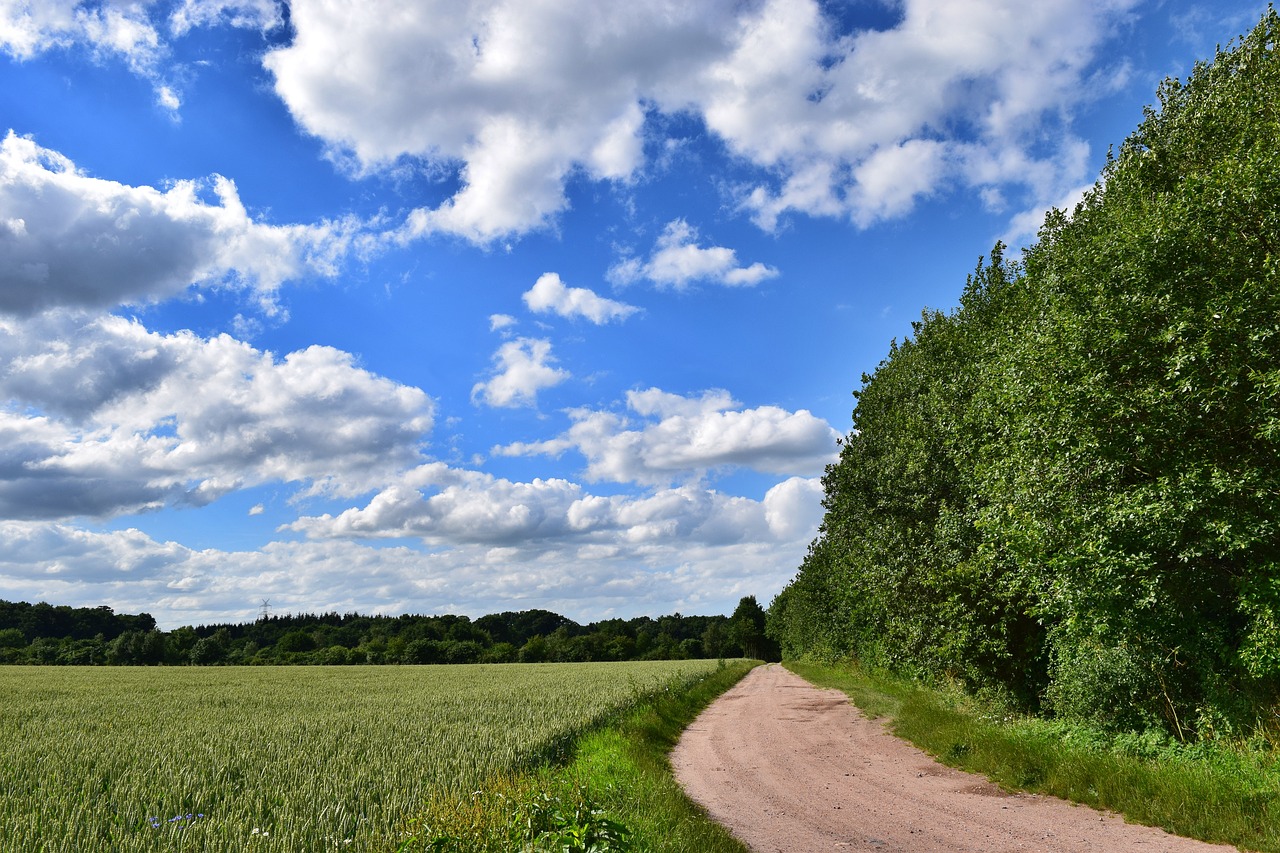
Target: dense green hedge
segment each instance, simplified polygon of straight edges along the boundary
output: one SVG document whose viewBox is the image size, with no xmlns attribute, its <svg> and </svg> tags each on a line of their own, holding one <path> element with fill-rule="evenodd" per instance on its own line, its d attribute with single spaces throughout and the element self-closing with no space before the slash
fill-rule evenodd
<svg viewBox="0 0 1280 853">
<path fill-rule="evenodd" d="M 1280 70 L 1277 14 L 1270 9 L 1254 31 L 1183 81 L 1172 80 L 1075 211 L 1050 213 L 1035 244 L 1015 263 L 997 247 L 969 280 L 956 311 L 923 313 L 911 339 L 895 346 L 858 392 L 852 430 L 826 476 L 825 521 L 797 577 L 771 604 L 769 629 L 787 655 L 848 656 L 924 677 L 957 677 L 974 688 L 1004 692 L 1022 704 L 1121 728 L 1161 724 L 1180 737 L 1252 725 L 1272 708 L 1280 691 Z"/>
</svg>

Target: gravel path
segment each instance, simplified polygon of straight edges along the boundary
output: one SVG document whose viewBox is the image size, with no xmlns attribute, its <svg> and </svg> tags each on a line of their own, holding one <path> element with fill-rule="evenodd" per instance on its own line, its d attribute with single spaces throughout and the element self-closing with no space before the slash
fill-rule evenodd
<svg viewBox="0 0 1280 853">
<path fill-rule="evenodd" d="M 882 722 L 868 721 L 840 691 L 817 688 L 778 665 L 759 667 L 709 707 L 685 733 L 671 756 L 676 775 L 691 797 L 756 853 L 804 853 L 869 850 L 915 853 L 926 851 L 1033 851 L 1047 853 L 1084 851 L 1162 853 L 1229 851 L 1235 848 L 1183 839 L 1153 828 L 1127 824 L 1119 817 L 1045 796 L 1007 793 L 985 779 L 945 767 L 911 745 L 885 732 Z"/>
</svg>

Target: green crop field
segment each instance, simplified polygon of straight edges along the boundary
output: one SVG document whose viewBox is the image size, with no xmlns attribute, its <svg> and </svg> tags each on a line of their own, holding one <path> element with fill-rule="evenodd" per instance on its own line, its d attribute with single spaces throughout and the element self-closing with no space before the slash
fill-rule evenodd
<svg viewBox="0 0 1280 853">
<path fill-rule="evenodd" d="M 552 756 L 586 727 L 658 690 L 679 689 L 718 666 L 714 661 L 394 667 L 148 668 L 0 667 L 0 849 L 6 853 L 96 853 L 100 851 L 311 851 L 380 849 L 402 819 L 433 790 L 467 791 L 492 775 L 533 765 Z"/>
</svg>

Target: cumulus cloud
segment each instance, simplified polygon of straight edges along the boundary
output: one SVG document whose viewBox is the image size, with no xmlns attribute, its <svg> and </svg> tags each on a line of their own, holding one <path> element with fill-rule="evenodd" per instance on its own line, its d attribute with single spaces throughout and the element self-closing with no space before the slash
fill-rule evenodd
<svg viewBox="0 0 1280 853">
<path fill-rule="evenodd" d="M 523 294 L 523 300 L 529 309 L 537 313 L 552 313 L 567 318 L 582 317 L 598 325 L 627 318 L 638 311 L 637 307 L 602 297 L 587 288 L 567 287 L 556 273 L 548 272 L 540 276 L 530 290 Z"/>
<path fill-rule="evenodd" d="M 782 181 L 776 190 L 762 182 L 744 197 L 744 206 L 769 230 L 785 212 L 847 213 L 860 227 L 910 212 L 917 199 L 958 184 L 984 190 L 995 182 L 1043 197 L 1079 181 L 1084 174 L 1058 152 L 1082 144 L 1069 130 L 1070 110 L 1102 90 L 1094 73 L 1097 50 L 1135 2 L 1124 0 L 1080 4 L 1063 0 L 1041 3 L 1024 16 L 1014 0 L 910 0 L 902 5 L 902 20 L 890 29 L 858 32 L 833 40 L 805 5 L 776 1 L 749 26 L 753 37 L 716 69 L 711 100 L 721 107 L 707 112 L 709 125 L 751 160 L 781 166 Z M 1046 124 L 1055 125 L 1059 148 L 1045 157 L 1033 155 Z M 1031 176 L 991 167 L 1017 158 L 1031 163 Z M 760 61 L 751 45 L 777 54 L 777 65 Z M 766 128 L 758 120 L 771 112 L 778 117 Z M 1050 173 L 1052 188 L 1043 187 L 1044 173 Z"/>
<path fill-rule="evenodd" d="M 92 317 L 58 311 L 23 323 L 0 320 L 0 397 L 8 402 L 0 411 L 0 518 L 104 517 L 168 505 L 205 504 L 235 489 L 271 481 L 295 482 L 312 491 L 351 496 L 376 487 L 419 460 L 419 444 L 433 423 L 433 403 L 425 393 L 359 369 L 350 354 L 318 345 L 279 358 L 224 335 L 206 340 L 188 332 L 161 336 L 121 317 Z"/>
<path fill-rule="evenodd" d="M 674 495 L 636 504 L 630 516 L 645 526 L 631 538 L 624 529 L 610 534 L 598 528 L 595 542 L 579 542 L 574 535 L 512 546 L 482 542 L 438 549 L 382 543 L 376 546 L 345 538 L 325 538 L 317 525 L 314 540 L 272 543 L 255 550 L 190 549 L 176 543 L 155 541 L 139 530 L 95 531 L 60 523 L 0 521 L 0 599 L 55 602 L 76 606 L 110 605 L 119 612 L 150 612 L 164 629 L 227 620 L 252 620 L 263 597 L 270 599 L 276 612 L 462 613 L 474 616 L 505 610 L 547 608 L 584 621 L 609 613 L 625 617 L 661 613 L 729 613 L 742 595 L 770 596 L 787 582 L 803 554 L 814 529 L 790 537 L 787 530 L 770 528 L 730 537 L 703 535 L 684 540 L 683 531 L 700 528 L 698 521 L 676 519 L 664 524 L 663 513 L 720 507 L 721 532 L 744 520 L 761 520 L 761 503 Z M 792 505 L 809 487 L 788 481 L 765 497 L 764 514 L 819 514 L 818 491 L 810 490 L 810 509 Z M 708 533 L 716 526 L 706 517 L 699 524 Z"/>
<path fill-rule="evenodd" d="M 381 491 L 365 507 L 348 509 L 337 516 L 303 518 L 288 527 L 314 536 L 359 538 L 420 536 L 432 544 L 501 544 L 510 546 L 567 533 L 566 514 L 573 503 L 581 496 L 581 486 L 559 479 L 537 479 L 530 483 L 516 483 L 478 472 L 454 469 L 440 463 L 430 463 L 407 473 L 401 481 Z M 428 497 L 424 490 L 435 492 Z"/>
<path fill-rule="evenodd" d="M 584 475 L 588 480 L 655 485 L 696 478 L 713 469 L 743 468 L 774 475 L 816 475 L 835 458 L 838 432 L 806 410 L 791 412 L 770 405 L 745 410 L 725 391 L 710 391 L 699 397 L 686 397 L 652 389 L 627 392 L 627 409 L 644 420 L 639 423 L 615 412 L 580 409 L 569 412 L 574 423 L 564 435 L 544 442 L 518 443 L 494 448 L 495 455 L 522 456 L 541 454 L 559 455 L 574 449 L 588 460 Z"/>
<path fill-rule="evenodd" d="M 507 408 L 534 404 L 539 391 L 557 385 L 571 377 L 569 372 L 553 366 L 555 360 L 551 353 L 551 342 L 544 339 L 519 338 L 503 344 L 493 356 L 494 369 L 489 379 L 475 384 L 472 390 L 472 402 L 482 402 L 490 406 Z"/>
<path fill-rule="evenodd" d="M 510 549 L 526 558 L 550 550 L 591 547 L 599 553 L 618 553 L 653 547 L 671 548 L 677 545 L 716 547 L 751 541 L 762 543 L 792 542 L 812 536 L 820 517 L 821 483 L 793 477 L 771 488 L 761 501 L 727 495 L 690 484 L 639 495 L 598 496 L 588 493 L 581 485 L 562 479 L 536 479 L 531 482 L 516 482 L 483 473 L 452 468 L 441 463 L 429 463 L 407 473 L 400 481 L 376 494 L 365 507 L 353 507 L 338 514 L 301 518 L 285 527 L 318 539 L 419 538 L 428 545 L 454 547 L 480 545 Z"/>
<path fill-rule="evenodd" d="M 893 28 L 849 32 L 816 0 L 712 0 L 692 6 L 667 0 L 642 0 L 619 7 L 574 0 L 553 4 L 502 1 L 380 0 L 373 7 L 295 0 L 288 11 L 295 39 L 264 56 L 277 92 L 300 125 L 362 171 L 385 169 L 412 158 L 459 177 L 461 189 L 438 205 L 420 207 L 408 217 L 400 238 L 444 233 L 483 243 L 549 226 L 568 206 L 567 183 L 574 179 L 631 182 L 646 164 L 645 146 L 655 113 L 693 115 L 756 175 L 739 188 L 738 201 L 763 229 L 773 230 L 787 214 L 843 216 L 862 227 L 910 212 L 919 199 L 960 186 L 983 192 L 998 187 L 1028 195 L 1028 206 L 1058 198 L 1087 176 L 1058 153 L 1081 142 L 1070 130 L 1070 110 L 1125 76 L 1098 72 L 1100 47 L 1137 0 L 1046 0 L 1029 9 L 1016 0 L 906 0 Z M 99 57 L 118 57 L 153 83 L 159 104 L 176 111 L 181 96 L 166 79 L 169 48 L 157 8 L 145 2 L 50 0 L 0 6 L 0 50 L 22 60 L 54 48 L 83 46 Z M 180 37 L 194 27 L 223 24 L 267 31 L 283 24 L 282 6 L 272 0 L 182 0 L 169 16 L 167 33 Z M 1020 158 L 1033 163 L 1029 174 L 980 167 Z"/>
<path fill-rule="evenodd" d="M 307 275 L 333 276 L 360 227 L 350 220 L 313 225 L 269 225 L 254 220 L 245 209 L 231 180 L 216 175 L 207 182 L 179 181 L 166 190 L 131 186 L 85 175 L 68 158 L 10 131 L 0 146 L 0 312 L 27 315 L 58 306 L 103 307 L 155 300 L 179 294 L 195 283 L 228 283 L 251 288 L 270 311 L 276 289 L 285 281 Z M 216 201 L 201 198 L 207 191 Z"/>
<path fill-rule="evenodd" d="M 1047 137 L 1078 145 L 1070 129 L 1070 110 L 1097 92 L 1099 48 L 1137 0 L 1047 0 L 1030 9 L 1016 0 L 906 0 L 895 27 L 849 32 L 816 0 L 715 0 L 693 5 L 663 0 L 639 0 L 621 7 L 574 0 L 549 5 L 500 0 L 462 4 L 433 0 L 382 0 L 377 11 L 314 0 L 291 3 L 295 40 L 265 56 L 278 93 L 301 126 L 351 157 L 361 170 L 382 169 L 412 157 L 456 174 L 462 187 L 440 205 L 421 207 L 409 217 L 403 237 L 447 232 L 481 243 L 547 226 L 568 206 L 566 183 L 574 179 L 629 181 L 644 167 L 649 114 L 693 115 L 756 175 L 741 186 L 737 201 L 763 228 L 772 229 L 789 213 L 847 217 L 860 227 L 908 213 L 919 199 L 958 186 L 989 191 L 991 182 L 1022 193 L 1055 197 L 1084 178 L 1053 152 L 1039 157 Z M 1009 171 L 983 180 L 979 163 L 1010 161 L 1016 154 L 1053 176 L 1048 191 Z"/>
<path fill-rule="evenodd" d="M 422 208 L 409 222 L 409 234 L 450 232 L 481 243 L 543 226 L 566 207 L 565 181 L 578 172 L 594 180 L 629 180 L 643 162 L 644 83 L 655 74 L 692 68 L 708 48 L 728 38 L 720 31 L 733 5 L 725 0 L 692 6 L 671 2 L 601 6 L 589 3 L 535 4 L 519 2 L 385 2 L 376 10 L 307 0 L 290 4 L 296 36 L 292 44 L 269 53 L 264 62 L 275 78 L 276 90 L 303 128 L 348 152 L 367 170 L 383 167 L 406 155 L 457 168 L 463 187 L 437 208 Z"/>
<path fill-rule="evenodd" d="M 777 270 L 758 261 L 746 267 L 739 265 L 735 250 L 723 247 L 705 247 L 697 245 L 698 231 L 682 219 L 669 222 L 659 237 L 648 260 L 643 262 L 636 258 L 625 259 L 609 269 L 608 278 L 616 284 L 625 285 L 641 280 L 648 280 L 659 286 L 681 290 L 698 281 L 707 281 L 728 286 L 751 286 L 778 275 Z"/>
</svg>

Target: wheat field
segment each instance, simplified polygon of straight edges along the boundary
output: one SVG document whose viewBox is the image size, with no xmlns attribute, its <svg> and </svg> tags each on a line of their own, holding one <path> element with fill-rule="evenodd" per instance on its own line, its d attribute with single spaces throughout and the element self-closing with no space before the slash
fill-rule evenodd
<svg viewBox="0 0 1280 853">
<path fill-rule="evenodd" d="M 311 851 L 384 849 L 399 822 L 431 791 L 467 791 L 492 775 L 528 767 L 556 756 L 582 730 L 662 689 L 680 689 L 716 667 L 715 661 L 388 667 L 160 668 L 0 667 L 0 849 L 7 853 L 80 853 L 148 851 Z"/>
</svg>

